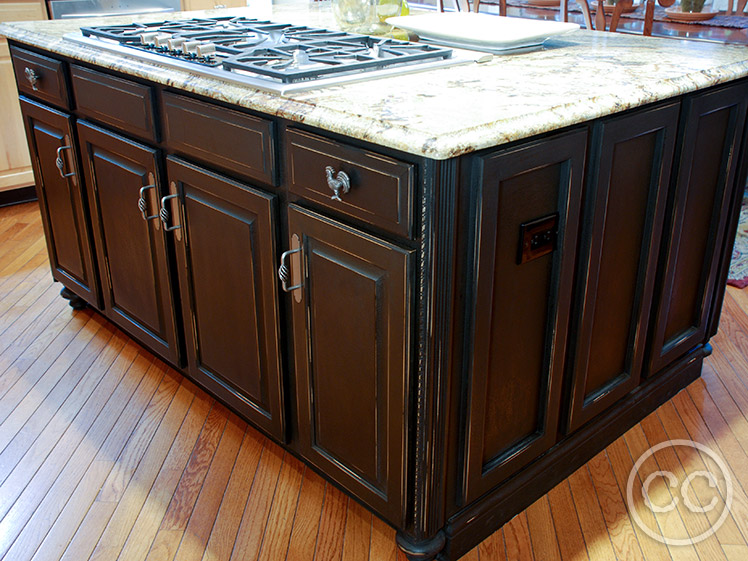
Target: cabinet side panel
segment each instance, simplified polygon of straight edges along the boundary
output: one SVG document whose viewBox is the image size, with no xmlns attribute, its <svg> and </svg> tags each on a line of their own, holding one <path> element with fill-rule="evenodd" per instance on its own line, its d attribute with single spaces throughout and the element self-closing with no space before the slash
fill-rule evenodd
<svg viewBox="0 0 748 561">
<path fill-rule="evenodd" d="M 604 229 L 595 304 L 592 335 L 585 388 L 585 396 L 600 389 L 631 369 L 629 350 L 633 343 L 631 326 L 634 319 L 643 238 L 645 234 L 648 206 L 652 190 L 659 188 L 656 181 L 653 186 L 652 175 L 659 172 L 654 162 L 659 130 L 615 144 L 607 205 L 604 218 Z"/>
<path fill-rule="evenodd" d="M 587 139 L 586 130 L 578 130 L 474 159 L 476 190 L 474 194 L 476 221 L 473 237 L 474 253 L 469 275 L 471 307 L 468 318 L 470 325 L 466 340 L 466 400 L 464 416 L 465 443 L 462 489 L 459 500 L 464 504 L 482 495 L 551 447 L 557 439 L 558 418 L 576 248 L 579 210 Z"/>
<path fill-rule="evenodd" d="M 500 218 L 496 224 L 496 240 L 493 271 L 487 271 L 494 281 L 480 287 L 494 290 L 490 300 L 483 300 L 483 293 L 478 293 L 479 305 L 487 304 L 486 313 L 479 312 L 480 323 L 476 327 L 476 354 L 486 353 L 486 372 L 487 376 L 483 460 L 484 465 L 497 458 L 511 447 L 542 429 L 540 411 L 548 361 L 545 350 L 548 333 L 548 308 L 552 277 L 553 253 L 520 265 L 516 264 L 519 224 L 557 211 L 558 187 L 565 165 L 559 164 L 533 170 L 497 184 L 497 205 L 484 209 L 484 213 L 491 213 Z"/>
<path fill-rule="evenodd" d="M 662 274 L 663 281 L 658 294 L 657 311 L 650 344 L 648 374 L 655 374 L 697 345 L 707 341 L 707 325 L 714 310 L 709 306 L 719 307 L 724 289 L 724 271 L 720 260 L 729 261 L 730 247 L 724 247 L 733 234 L 727 228 L 735 228 L 730 212 L 733 196 L 744 191 L 744 182 L 739 180 L 737 151 L 743 131 L 748 107 L 748 84 L 744 82 L 688 97 L 683 104 L 681 155 L 676 183 L 668 210 L 668 223 L 662 257 L 665 264 Z"/>
<path fill-rule="evenodd" d="M 664 334 L 666 344 L 681 334 L 699 325 L 703 302 L 702 293 L 705 282 L 704 274 L 710 272 L 704 266 L 707 250 L 713 241 L 708 234 L 713 214 L 720 179 L 724 182 L 721 172 L 724 167 L 725 143 L 729 140 L 725 134 L 729 127 L 730 108 L 701 117 L 698 128 L 696 142 L 692 157 L 692 172 L 684 209 L 683 224 L 686 228 L 681 227 L 679 249 L 673 279 L 671 302 Z"/>
</svg>

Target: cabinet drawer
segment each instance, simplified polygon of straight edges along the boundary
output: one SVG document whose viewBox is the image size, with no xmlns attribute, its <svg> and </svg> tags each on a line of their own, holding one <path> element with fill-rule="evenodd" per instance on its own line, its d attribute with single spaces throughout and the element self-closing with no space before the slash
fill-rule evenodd
<svg viewBox="0 0 748 561">
<path fill-rule="evenodd" d="M 10 47 L 14 72 L 17 84 L 20 92 L 62 108 L 69 108 L 69 98 L 65 80 L 63 62 L 16 47 Z"/>
<path fill-rule="evenodd" d="M 273 125 L 271 121 L 170 93 L 163 93 L 163 127 L 164 141 L 171 149 L 205 162 L 209 166 L 235 172 L 242 175 L 271 185 L 275 184 L 273 141 Z"/>
<path fill-rule="evenodd" d="M 73 92 L 78 113 L 144 139 L 158 141 L 156 128 L 154 124 L 153 95 L 150 87 L 77 66 L 71 66 L 71 72 Z"/>
<path fill-rule="evenodd" d="M 412 236 L 412 228 L 414 177 L 414 166 L 379 154 L 333 141 L 303 131 L 288 129 L 287 134 L 287 160 L 290 190 L 301 197 L 399 235 L 408 237 Z M 339 200 L 333 199 L 334 192 L 328 184 L 326 169 L 329 165 L 333 170 L 333 181 L 337 180 L 338 174 L 343 171 L 349 177 L 350 189 L 347 193 L 340 193 Z"/>
</svg>

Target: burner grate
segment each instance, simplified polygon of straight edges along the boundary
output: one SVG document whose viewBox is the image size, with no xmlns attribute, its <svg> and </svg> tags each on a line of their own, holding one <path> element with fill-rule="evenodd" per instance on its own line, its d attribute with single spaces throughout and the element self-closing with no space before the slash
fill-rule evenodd
<svg viewBox="0 0 748 561">
<path fill-rule="evenodd" d="M 286 86 L 317 81 L 326 83 L 339 78 L 347 81 L 364 73 L 409 72 L 421 63 L 423 67 L 435 65 L 451 64 L 453 53 L 452 49 L 388 38 L 373 37 L 320 28 L 287 24 L 251 18 L 225 16 L 223 17 L 88 27 L 81 28 L 82 39 L 109 49 L 118 49 L 123 53 L 141 53 L 144 58 L 189 68 L 216 76 L 223 72 L 228 79 L 244 80 L 250 76 L 252 83 L 264 82 Z"/>
</svg>

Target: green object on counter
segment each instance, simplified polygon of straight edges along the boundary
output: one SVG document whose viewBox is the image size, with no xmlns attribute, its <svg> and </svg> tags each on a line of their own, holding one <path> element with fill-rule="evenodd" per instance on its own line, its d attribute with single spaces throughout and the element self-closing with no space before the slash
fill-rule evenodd
<svg viewBox="0 0 748 561">
<path fill-rule="evenodd" d="M 402 0 L 400 15 L 405 16 L 409 15 L 409 7 L 407 1 L 408 0 Z"/>
<path fill-rule="evenodd" d="M 706 0 L 681 0 L 681 12 L 702 12 Z"/>
</svg>

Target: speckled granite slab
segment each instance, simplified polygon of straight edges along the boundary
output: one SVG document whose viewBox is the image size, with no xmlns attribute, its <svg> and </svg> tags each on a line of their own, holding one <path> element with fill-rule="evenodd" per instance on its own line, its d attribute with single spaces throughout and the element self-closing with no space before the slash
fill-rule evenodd
<svg viewBox="0 0 748 561">
<path fill-rule="evenodd" d="M 80 26 L 101 24 L 103 18 L 95 19 L 0 24 L 0 34 L 57 53 L 173 87 L 417 155 L 444 159 L 538 134 L 721 83 L 748 76 L 748 47 L 580 30 L 548 42 L 541 51 L 493 57 L 491 61 L 319 89 L 284 97 L 102 52 L 63 39 L 63 35 L 77 31 Z M 328 2 L 286 1 L 282 3 L 222 11 L 182 13 L 180 17 L 226 13 L 269 18 L 278 21 L 334 27 Z M 106 18 L 107 22 L 124 21 L 120 18 Z M 153 21 L 153 15 L 142 19 Z"/>
</svg>

